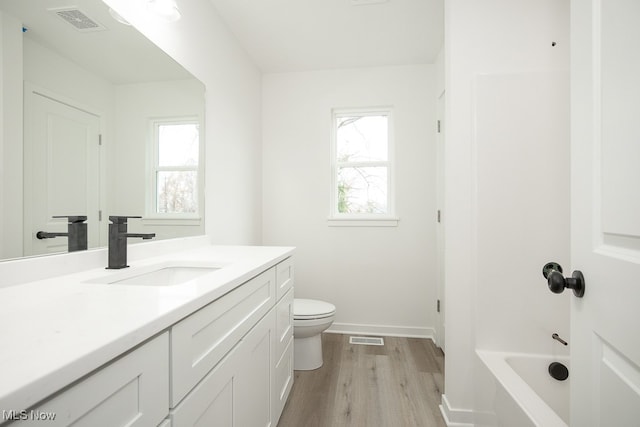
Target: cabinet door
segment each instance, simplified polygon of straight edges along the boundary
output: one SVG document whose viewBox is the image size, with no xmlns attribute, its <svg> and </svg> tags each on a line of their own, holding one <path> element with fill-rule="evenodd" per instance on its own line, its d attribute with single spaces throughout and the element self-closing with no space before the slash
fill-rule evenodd
<svg viewBox="0 0 640 427">
<path fill-rule="evenodd" d="M 238 384 L 238 396 L 240 404 L 238 414 L 238 425 L 244 427 L 267 427 L 276 425 L 272 410 L 272 386 L 275 382 L 275 310 L 271 310 L 242 340 L 241 344 L 242 358 L 242 366 Z"/>
<path fill-rule="evenodd" d="M 294 372 L 293 368 L 294 364 L 293 355 L 294 357 L 293 346 L 293 335 L 289 339 L 288 344 L 275 367 L 275 384 L 274 389 L 272 392 L 272 400 L 275 423 L 276 424 L 283 410 L 294 382 Z"/>
<path fill-rule="evenodd" d="M 187 396 L 171 413 L 172 425 L 176 427 L 215 426 L 234 427 L 268 427 L 273 425 L 272 420 L 271 386 L 273 382 L 274 339 L 275 319 L 275 311 L 271 310 L 222 360 Z"/>
<path fill-rule="evenodd" d="M 241 426 L 236 417 L 238 402 L 238 376 L 241 359 L 239 355 L 239 344 L 231 350 L 220 362 L 188 395 L 171 413 L 172 425 L 176 427 L 200 427 L 221 426 L 228 427 Z"/>
<path fill-rule="evenodd" d="M 294 291 L 292 286 L 283 298 L 276 304 L 276 350 L 275 381 L 272 393 L 272 400 L 274 419 L 276 424 L 281 414 L 293 384 L 294 377 L 293 366 L 293 313 Z"/>
<path fill-rule="evenodd" d="M 24 413 L 24 421 L 17 422 L 16 426 L 38 426 L 45 425 L 49 427 L 71 426 L 80 427 L 111 427 L 115 426 L 154 427 L 158 426 L 168 414 L 169 404 L 169 365 L 168 361 L 169 351 L 168 334 L 166 332 L 96 372 L 31 411 Z M 43 421 L 44 417 L 54 416 L 54 420 Z"/>
</svg>

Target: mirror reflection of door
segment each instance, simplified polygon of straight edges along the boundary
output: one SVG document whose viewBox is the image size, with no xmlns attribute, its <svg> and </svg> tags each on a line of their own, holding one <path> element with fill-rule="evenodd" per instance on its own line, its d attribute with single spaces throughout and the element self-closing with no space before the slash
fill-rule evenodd
<svg viewBox="0 0 640 427">
<path fill-rule="evenodd" d="M 37 231 L 67 232 L 67 220 L 63 218 L 52 218 L 53 216 L 84 215 L 88 217 L 88 248 L 100 246 L 99 219 L 100 136 L 101 122 L 100 116 L 81 108 L 71 101 L 26 85 L 25 93 L 25 177 L 24 246 L 25 256 L 67 251 L 68 240 L 66 236 L 40 240 L 36 238 Z"/>
</svg>

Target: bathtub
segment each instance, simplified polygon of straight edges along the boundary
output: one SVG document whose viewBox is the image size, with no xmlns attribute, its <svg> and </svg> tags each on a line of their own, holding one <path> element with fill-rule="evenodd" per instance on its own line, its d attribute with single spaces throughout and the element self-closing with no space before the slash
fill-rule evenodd
<svg viewBox="0 0 640 427">
<path fill-rule="evenodd" d="M 476 353 L 490 375 L 486 376 L 493 381 L 492 388 L 495 392 L 489 398 L 490 402 L 487 408 L 491 416 L 487 417 L 485 412 L 482 422 L 476 424 L 480 425 L 506 427 L 520 426 L 543 427 L 567 427 L 569 423 L 569 385 L 571 374 L 568 357 L 532 354 L 496 352 L 491 351 L 477 350 Z M 564 381 L 555 380 L 548 374 L 548 365 L 554 361 L 562 363 L 569 368 L 569 378 Z"/>
</svg>

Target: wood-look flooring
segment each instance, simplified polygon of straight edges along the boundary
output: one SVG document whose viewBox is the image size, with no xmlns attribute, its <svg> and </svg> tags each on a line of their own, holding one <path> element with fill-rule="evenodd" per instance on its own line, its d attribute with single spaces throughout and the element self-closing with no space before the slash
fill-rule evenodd
<svg viewBox="0 0 640 427">
<path fill-rule="evenodd" d="M 324 365 L 319 369 L 311 371 L 295 371 L 294 385 L 277 427 L 339 427 L 343 426 L 384 427 L 446 427 L 439 409 L 443 388 L 444 354 L 431 340 L 414 338 L 384 337 L 384 346 L 355 345 L 349 344 L 349 335 L 324 333 L 322 337 Z"/>
</svg>

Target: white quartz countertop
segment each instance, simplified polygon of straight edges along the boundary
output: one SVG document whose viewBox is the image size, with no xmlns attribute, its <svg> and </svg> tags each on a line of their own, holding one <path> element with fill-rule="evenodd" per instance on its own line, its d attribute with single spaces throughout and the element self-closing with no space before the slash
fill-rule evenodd
<svg viewBox="0 0 640 427">
<path fill-rule="evenodd" d="M 206 246 L 130 262 L 130 268 L 120 270 L 94 269 L 0 289 L 0 411 L 26 409 L 174 324 L 183 318 L 291 255 L 294 249 L 289 247 Z M 135 275 L 153 266 L 171 263 L 178 266 L 181 262 L 211 264 L 223 267 L 182 284 L 165 286 L 106 284 L 112 278 Z"/>
</svg>

